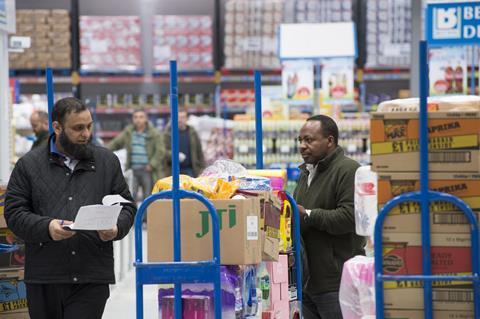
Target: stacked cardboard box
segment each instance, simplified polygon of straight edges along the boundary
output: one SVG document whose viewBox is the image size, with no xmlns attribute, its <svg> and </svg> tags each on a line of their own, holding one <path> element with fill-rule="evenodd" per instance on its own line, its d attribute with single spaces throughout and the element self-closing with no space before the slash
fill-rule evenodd
<svg viewBox="0 0 480 319">
<path fill-rule="evenodd" d="M 31 38 L 31 48 L 27 49 L 22 53 L 14 53 L 10 54 L 10 67 L 13 69 L 39 69 L 47 67 L 58 69 L 70 69 L 72 52 L 71 43 L 71 22 L 68 10 L 17 10 L 16 20 L 17 22 L 17 32 L 16 36 L 25 36 Z"/>
<path fill-rule="evenodd" d="M 0 185 L 0 244 L 16 244 L 22 247 L 18 250 L 10 253 L 0 253 L 0 318 L 11 319 L 29 319 L 27 308 L 26 293 L 23 268 L 24 262 L 24 247 L 22 242 L 6 227 L 6 223 L 4 217 L 4 206 L 6 187 Z"/>
<path fill-rule="evenodd" d="M 480 164 L 479 157 L 480 111 L 480 98 L 465 97 L 465 98 L 429 100 L 429 115 L 428 127 L 429 135 L 429 189 L 451 194 L 462 199 L 475 211 L 480 209 Z M 379 107 L 383 111 L 372 114 L 371 123 L 371 141 L 372 167 L 378 174 L 378 200 L 379 210 L 391 199 L 404 193 L 419 190 L 419 125 L 418 100 L 410 99 L 406 101 L 390 101 Z M 467 219 L 457 207 L 444 202 L 435 202 L 430 204 L 431 252 L 432 273 L 439 275 L 470 275 L 472 271 L 471 264 L 471 243 L 470 228 Z M 395 207 L 385 220 L 383 227 L 383 273 L 391 275 L 422 275 L 422 252 L 420 207 L 418 203 L 408 202 Z M 457 313 L 461 313 L 461 318 L 473 318 L 473 293 L 470 282 L 441 281 L 433 283 L 433 305 L 436 318 L 456 317 Z M 423 316 L 423 283 L 410 281 L 385 282 L 385 306 L 387 318 L 417 318 Z"/>
</svg>

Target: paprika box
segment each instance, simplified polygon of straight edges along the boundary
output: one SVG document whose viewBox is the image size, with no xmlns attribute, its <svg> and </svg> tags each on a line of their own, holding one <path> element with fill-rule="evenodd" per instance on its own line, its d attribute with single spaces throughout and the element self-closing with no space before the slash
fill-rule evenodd
<svg viewBox="0 0 480 319">
<path fill-rule="evenodd" d="M 221 265 L 235 265 L 256 264 L 262 261 L 262 251 L 260 227 L 259 221 L 260 217 L 260 200 L 256 197 L 247 199 L 215 200 L 211 201 L 217 210 L 220 222 L 220 237 Z M 210 214 L 205 206 L 197 200 L 183 199 L 180 206 L 182 261 L 199 261 L 212 259 L 212 230 Z M 169 200 L 160 200 L 151 204 L 148 209 L 147 235 L 148 239 L 148 261 L 153 262 L 173 262 L 173 202 Z"/>
<path fill-rule="evenodd" d="M 429 168 L 431 172 L 480 172 L 479 148 L 480 112 L 431 112 L 429 116 L 428 126 L 429 136 Z M 379 113 L 372 113 L 370 130 L 371 146 L 372 170 L 379 172 L 419 172 L 419 112 L 389 112 Z"/>
</svg>

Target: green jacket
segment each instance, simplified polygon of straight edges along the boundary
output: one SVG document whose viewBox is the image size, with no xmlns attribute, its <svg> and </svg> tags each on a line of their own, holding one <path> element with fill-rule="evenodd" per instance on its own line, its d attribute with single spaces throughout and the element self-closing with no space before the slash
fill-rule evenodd
<svg viewBox="0 0 480 319">
<path fill-rule="evenodd" d="M 187 126 L 187 130 L 189 131 L 191 160 L 194 177 L 196 177 L 201 174 L 202 171 L 205 167 L 204 155 L 203 152 L 201 142 L 197 133 L 193 127 Z M 165 140 L 165 144 L 167 151 L 167 166 L 168 164 L 167 170 L 168 174 L 166 175 L 171 175 L 171 131 L 167 128 L 164 135 Z"/>
<path fill-rule="evenodd" d="M 149 163 L 152 168 L 152 177 L 154 182 L 159 179 L 165 177 L 165 166 L 163 165 L 165 158 L 165 148 L 161 134 L 149 123 L 146 130 L 146 146 Z M 131 124 L 125 128 L 122 132 L 107 145 L 110 150 L 115 151 L 124 148 L 127 150 L 127 160 L 126 167 L 127 169 L 131 168 L 132 139 L 132 135 L 134 131 L 134 126 Z"/>
<path fill-rule="evenodd" d="M 36 139 L 31 148 L 31 150 L 32 150 L 44 144 L 45 143 L 47 143 L 50 135 L 49 131 L 43 131 L 36 135 Z"/>
<path fill-rule="evenodd" d="M 312 209 L 310 216 L 301 220 L 301 232 L 307 252 L 310 276 L 306 291 L 311 294 L 318 294 L 328 292 L 338 291 L 340 285 L 342 270 L 344 262 L 356 255 L 364 255 L 364 238 L 355 234 L 354 202 L 354 177 L 359 164 L 353 160 L 346 157 L 341 147 L 337 147 L 334 152 L 318 163 L 316 173 L 309 187 L 307 184 L 308 174 L 305 163 L 300 167 L 302 171 L 294 195 L 295 200 L 306 209 Z"/>
</svg>

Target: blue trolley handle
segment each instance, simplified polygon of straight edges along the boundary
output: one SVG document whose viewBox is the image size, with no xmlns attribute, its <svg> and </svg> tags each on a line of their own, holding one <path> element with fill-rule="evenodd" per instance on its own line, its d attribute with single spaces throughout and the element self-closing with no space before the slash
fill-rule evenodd
<svg viewBox="0 0 480 319">
<path fill-rule="evenodd" d="M 18 245 L 14 244 L 0 244 L 0 253 L 10 253 L 18 250 L 21 248 Z"/>
<path fill-rule="evenodd" d="M 294 251 L 296 272 L 297 292 L 297 300 L 300 304 L 303 299 L 302 284 L 302 266 L 301 253 L 300 248 L 301 250 L 300 235 L 301 237 L 300 230 L 300 217 L 296 201 L 289 193 L 285 192 L 286 196 L 292 207 L 292 212 L 294 228 L 294 240 L 293 245 Z M 301 306 L 300 309 L 300 318 L 302 318 L 301 313 Z"/>
</svg>

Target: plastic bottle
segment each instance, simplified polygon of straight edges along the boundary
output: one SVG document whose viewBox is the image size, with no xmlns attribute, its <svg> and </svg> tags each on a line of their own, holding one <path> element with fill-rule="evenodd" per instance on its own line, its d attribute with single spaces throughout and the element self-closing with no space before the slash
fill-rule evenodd
<svg viewBox="0 0 480 319">
<path fill-rule="evenodd" d="M 235 318 L 238 319 L 243 319 L 244 315 L 243 301 L 242 296 L 241 289 L 240 287 L 236 287 L 235 290 Z"/>
<path fill-rule="evenodd" d="M 377 199 L 377 174 L 371 170 L 371 166 L 362 166 L 356 171 L 355 178 L 355 195 L 354 200 L 355 208 L 355 212 L 356 234 L 363 236 L 369 236 L 373 235 L 375 223 L 378 214 Z"/>
</svg>

